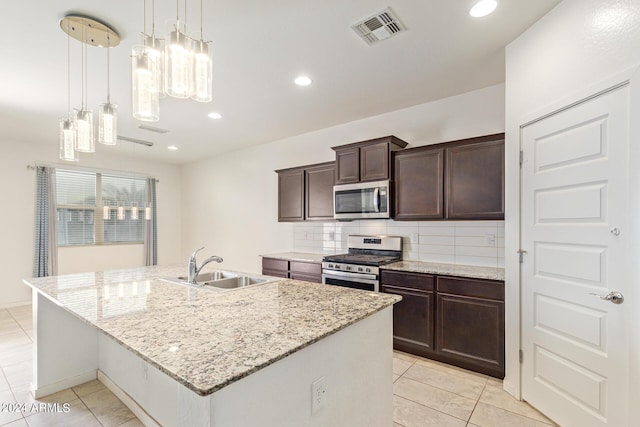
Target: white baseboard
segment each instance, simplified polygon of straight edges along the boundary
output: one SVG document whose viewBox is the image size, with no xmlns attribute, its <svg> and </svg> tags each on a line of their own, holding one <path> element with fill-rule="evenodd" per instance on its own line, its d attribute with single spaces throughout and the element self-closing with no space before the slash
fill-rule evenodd
<svg viewBox="0 0 640 427">
<path fill-rule="evenodd" d="M 85 383 L 96 379 L 96 372 L 94 369 L 93 371 L 89 371 L 54 383 L 41 386 L 37 388 L 31 383 L 31 391 L 35 398 L 39 398 Z"/>
<path fill-rule="evenodd" d="M 97 379 L 101 382 L 123 402 L 136 416 L 146 427 L 162 427 L 131 397 L 106 376 L 102 371 L 98 370 L 97 373 Z"/>
<path fill-rule="evenodd" d="M 8 304 L 4 304 L 0 305 L 0 309 L 6 309 L 23 306 L 29 305 L 33 304 L 32 303 L 31 297 L 30 299 L 20 302 L 13 302 Z"/>
</svg>

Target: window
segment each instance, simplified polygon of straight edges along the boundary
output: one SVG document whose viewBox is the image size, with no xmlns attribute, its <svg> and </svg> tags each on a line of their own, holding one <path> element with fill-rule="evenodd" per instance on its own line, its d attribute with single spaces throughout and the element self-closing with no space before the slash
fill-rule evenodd
<svg viewBox="0 0 640 427">
<path fill-rule="evenodd" d="M 143 243 L 145 222 L 146 179 L 118 176 L 98 173 L 64 170 L 56 169 L 57 222 L 58 246 L 107 244 L 118 243 Z"/>
</svg>

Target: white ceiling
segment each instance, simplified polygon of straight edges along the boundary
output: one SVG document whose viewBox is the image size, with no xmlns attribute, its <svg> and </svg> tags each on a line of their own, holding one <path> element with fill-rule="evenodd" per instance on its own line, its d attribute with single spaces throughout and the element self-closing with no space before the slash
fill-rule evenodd
<svg viewBox="0 0 640 427">
<path fill-rule="evenodd" d="M 160 122 L 145 123 L 132 119 L 130 104 L 130 48 L 139 42 L 143 24 L 143 0 L 22 0 L 2 3 L 3 24 L 0 29 L 0 138 L 57 145 L 57 121 L 67 113 L 67 36 L 59 27 L 59 19 L 71 12 L 89 15 L 111 25 L 121 36 L 121 44 L 111 50 L 111 99 L 119 105 L 119 134 L 155 143 L 151 148 L 122 141 L 113 151 L 174 163 L 183 163 L 435 100 L 504 82 L 504 47 L 561 0 L 501 0 L 495 13 L 480 19 L 471 18 L 467 12 L 476 0 L 274 0 L 204 0 L 204 31 L 214 43 L 214 101 L 208 104 L 166 98 L 161 101 Z M 367 46 L 350 28 L 351 24 L 391 6 L 409 30 L 374 46 Z M 94 109 L 106 98 L 106 49 L 88 48 L 88 105 Z M 71 39 L 71 108 L 80 105 L 80 43 Z M 156 0 L 156 34 L 163 36 L 175 16 L 176 1 Z M 188 0 L 190 32 L 199 30 L 199 1 Z M 292 81 L 298 74 L 308 74 L 315 82 L 309 87 L 297 87 Z M 137 128 L 141 123 L 169 130 L 164 136 Z M 217 110 L 224 118 L 214 121 L 206 115 Z M 179 151 L 168 151 L 167 145 L 178 145 Z M 101 145 L 96 154 L 110 149 Z M 151 0 L 147 0 L 147 11 L 151 10 Z"/>
</svg>

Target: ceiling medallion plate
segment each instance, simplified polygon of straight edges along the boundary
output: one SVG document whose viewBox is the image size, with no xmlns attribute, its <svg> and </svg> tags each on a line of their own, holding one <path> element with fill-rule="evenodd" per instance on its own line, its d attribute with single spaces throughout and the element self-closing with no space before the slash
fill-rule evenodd
<svg viewBox="0 0 640 427">
<path fill-rule="evenodd" d="M 75 39 L 87 44 L 98 47 L 116 47 L 120 42 L 120 37 L 115 31 L 106 24 L 88 16 L 78 15 L 67 15 L 60 20 L 60 26 L 63 31 Z"/>
</svg>

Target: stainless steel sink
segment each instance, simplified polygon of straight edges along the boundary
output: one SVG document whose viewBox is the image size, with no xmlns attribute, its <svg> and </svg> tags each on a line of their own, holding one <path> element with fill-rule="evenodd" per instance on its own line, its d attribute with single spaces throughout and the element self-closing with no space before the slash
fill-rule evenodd
<svg viewBox="0 0 640 427">
<path fill-rule="evenodd" d="M 199 283 L 214 281 L 224 279 L 237 277 L 240 275 L 237 273 L 233 273 L 233 272 L 217 270 L 218 271 L 213 271 L 204 273 L 200 273 L 200 274 L 196 276 L 196 282 Z M 180 276 L 176 279 L 186 282 L 188 280 L 187 276 Z"/>
<path fill-rule="evenodd" d="M 234 289 L 267 282 L 269 280 L 265 278 L 246 276 L 237 276 L 208 281 L 203 283 L 204 286 L 209 286 L 218 288 L 223 289 Z"/>
<path fill-rule="evenodd" d="M 276 278 L 261 276 L 250 276 L 245 274 L 229 271 L 218 270 L 199 274 L 196 278 L 196 286 L 199 286 L 219 291 L 243 288 L 249 286 L 270 282 L 276 280 Z M 195 286 L 188 282 L 187 276 L 179 276 L 177 277 L 167 277 L 161 279 L 166 281 L 186 285 Z"/>
</svg>

